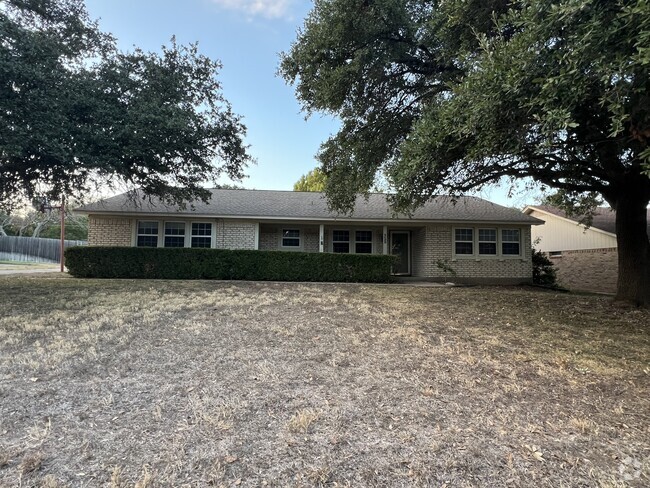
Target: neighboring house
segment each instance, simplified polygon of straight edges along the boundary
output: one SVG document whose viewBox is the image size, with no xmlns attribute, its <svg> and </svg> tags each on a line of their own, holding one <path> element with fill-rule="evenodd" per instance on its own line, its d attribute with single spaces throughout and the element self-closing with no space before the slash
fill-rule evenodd
<svg viewBox="0 0 650 488">
<path fill-rule="evenodd" d="M 533 228 L 532 233 L 533 246 L 547 254 L 552 260 L 556 268 L 560 284 L 570 289 L 599 292 L 615 293 L 618 271 L 618 259 L 615 229 L 615 212 L 609 207 L 599 207 L 593 217 L 592 225 L 588 228 L 579 222 L 579 218 L 567 216 L 565 212 L 555 207 L 539 205 L 541 206 L 527 206 L 523 213 L 544 221 L 544 225 Z M 650 236 L 650 226 L 648 232 Z"/>
<path fill-rule="evenodd" d="M 530 282 L 532 278 L 531 226 L 543 223 L 521 212 L 474 197 L 461 197 L 454 203 L 450 197 L 436 197 L 408 216 L 394 215 L 384 194 L 370 194 L 367 199 L 359 196 L 352 215 L 341 215 L 330 212 L 324 194 L 306 192 L 214 189 L 209 203 L 197 202 L 184 209 L 167 206 L 155 199 L 130 198 L 126 193 L 75 210 L 89 216 L 89 244 L 96 246 L 197 247 L 231 249 L 272 250 L 369 254 L 394 254 L 400 258 L 393 272 L 398 275 L 465 282 L 510 284 Z"/>
</svg>

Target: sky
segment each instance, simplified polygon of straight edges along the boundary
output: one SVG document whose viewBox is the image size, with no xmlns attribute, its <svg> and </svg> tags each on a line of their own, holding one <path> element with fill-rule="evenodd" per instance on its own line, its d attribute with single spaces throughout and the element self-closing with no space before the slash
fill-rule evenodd
<svg viewBox="0 0 650 488">
<path fill-rule="evenodd" d="M 294 95 L 294 88 L 288 85 L 277 74 L 280 53 L 289 50 L 299 28 L 313 5 L 310 0 L 85 0 L 90 17 L 98 20 L 101 30 L 113 34 L 121 50 L 132 50 L 135 45 L 147 51 L 157 51 L 174 36 L 179 44 L 199 43 L 199 51 L 212 59 L 219 59 L 223 66 L 218 76 L 225 97 L 232 105 L 234 112 L 242 116 L 247 129 L 246 143 L 250 145 L 249 153 L 258 161 L 246 170 L 247 177 L 239 185 L 254 189 L 291 190 L 295 182 L 304 174 L 318 165 L 315 156 L 321 143 L 338 130 L 339 122 L 330 116 L 314 114 L 307 120 Z M 521 207 L 530 199 L 529 195 L 507 199 L 505 187 L 480 192 L 480 196 L 504 205 Z"/>
</svg>

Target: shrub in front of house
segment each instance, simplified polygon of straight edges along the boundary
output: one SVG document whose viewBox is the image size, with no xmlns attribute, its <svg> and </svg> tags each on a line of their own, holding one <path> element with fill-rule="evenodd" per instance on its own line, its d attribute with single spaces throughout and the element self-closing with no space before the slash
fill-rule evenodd
<svg viewBox="0 0 650 488">
<path fill-rule="evenodd" d="M 66 250 L 65 255 L 67 267 L 71 275 L 82 278 L 177 279 L 262 280 L 282 281 L 387 282 L 391 280 L 391 267 L 394 263 L 395 257 L 384 255 L 317 253 L 270 251 L 173 248 L 100 247 L 73 247 Z"/>
<path fill-rule="evenodd" d="M 533 274 L 533 284 L 554 288 L 558 288 L 556 272 L 554 265 L 550 259 L 541 251 L 535 250 L 533 247 L 532 252 Z"/>
</svg>

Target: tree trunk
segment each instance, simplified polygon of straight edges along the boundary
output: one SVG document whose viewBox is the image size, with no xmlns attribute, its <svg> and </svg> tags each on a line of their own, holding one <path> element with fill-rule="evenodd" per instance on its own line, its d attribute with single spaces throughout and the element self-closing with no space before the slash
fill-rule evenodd
<svg viewBox="0 0 650 488">
<path fill-rule="evenodd" d="M 629 303 L 639 306 L 650 306 L 650 244 L 647 232 L 647 209 L 648 199 L 632 191 L 616 200 L 616 229 L 618 252 L 618 279 L 616 301 Z"/>
</svg>

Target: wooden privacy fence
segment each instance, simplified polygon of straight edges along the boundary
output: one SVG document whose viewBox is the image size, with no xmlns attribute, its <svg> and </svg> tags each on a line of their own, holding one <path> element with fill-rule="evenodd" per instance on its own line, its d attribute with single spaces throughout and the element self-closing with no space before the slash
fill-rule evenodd
<svg viewBox="0 0 650 488">
<path fill-rule="evenodd" d="M 0 261 L 29 261 L 55 263 L 60 262 L 60 239 L 8 236 L 0 236 Z M 65 240 L 65 247 L 80 246 L 86 245 L 88 241 L 74 240 Z"/>
</svg>

